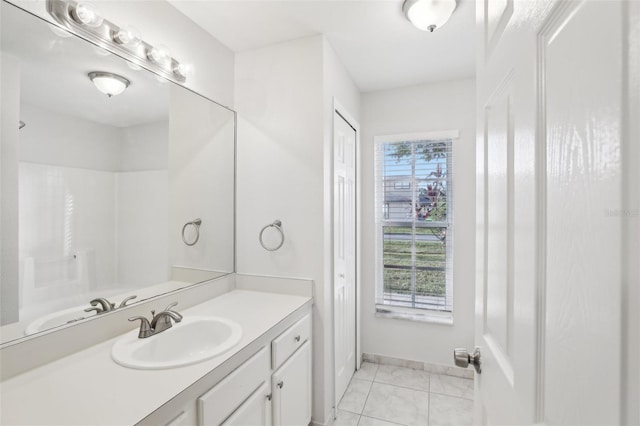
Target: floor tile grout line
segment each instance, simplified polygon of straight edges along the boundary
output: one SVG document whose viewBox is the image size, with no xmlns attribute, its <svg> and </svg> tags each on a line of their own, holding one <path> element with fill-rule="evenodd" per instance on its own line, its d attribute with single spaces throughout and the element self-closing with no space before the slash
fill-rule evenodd
<svg viewBox="0 0 640 426">
<path fill-rule="evenodd" d="M 431 409 L 432 408 L 431 401 L 431 391 L 429 391 L 428 401 L 427 420 L 427 424 L 428 426 L 430 425 Z"/>
<path fill-rule="evenodd" d="M 430 392 L 430 390 L 418 389 L 406 386 L 399 385 L 391 383 L 381 382 L 374 381 L 373 383 L 376 383 L 385 385 L 392 386 L 400 388 L 405 389 L 422 392 Z"/>
<path fill-rule="evenodd" d="M 360 418 L 364 417 L 377 420 L 383 421 L 394 425 L 401 426 L 409 426 L 404 424 L 395 422 L 396 421 L 390 421 L 386 419 L 381 418 L 372 416 L 370 415 L 361 415 Z"/>
<path fill-rule="evenodd" d="M 461 396 L 457 396 L 443 393 L 439 392 L 429 391 L 429 393 L 433 393 L 438 395 L 445 396 L 453 398 L 463 399 L 466 400 L 474 402 L 473 401 L 474 399 Z"/>
<path fill-rule="evenodd" d="M 362 415 L 364 415 L 364 411 L 366 407 L 367 401 L 368 403 L 369 396 L 370 396 L 373 385 L 374 382 L 372 381 L 368 391 L 367 396 L 364 403 L 361 414 L 360 414 L 362 418 Z"/>
<path fill-rule="evenodd" d="M 356 412 L 345 409 L 341 409 L 339 408 L 340 411 L 343 411 L 353 414 L 360 416 L 361 415 L 360 413 L 356 413 Z"/>
</svg>

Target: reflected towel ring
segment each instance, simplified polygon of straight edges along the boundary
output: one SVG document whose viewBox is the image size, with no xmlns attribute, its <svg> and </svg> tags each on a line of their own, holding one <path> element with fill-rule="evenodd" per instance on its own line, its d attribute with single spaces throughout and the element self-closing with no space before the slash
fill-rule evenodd
<svg viewBox="0 0 640 426">
<path fill-rule="evenodd" d="M 199 230 L 200 224 L 201 226 L 202 220 L 198 218 L 190 222 L 185 223 L 185 224 L 182 229 L 182 239 L 184 243 L 188 246 L 192 246 L 196 244 L 198 242 L 200 234 Z M 192 225 L 195 227 L 196 233 L 195 240 L 192 242 L 188 242 L 186 239 L 185 235 L 185 231 L 187 227 L 187 226 Z"/>
<path fill-rule="evenodd" d="M 259 241 L 262 247 L 266 250 L 271 251 L 275 251 L 281 248 L 284 243 L 285 239 L 284 233 L 282 229 L 282 223 L 280 220 L 276 220 L 273 222 L 263 227 L 259 235 Z M 275 228 L 280 234 L 281 238 L 280 243 L 275 247 L 270 248 L 266 246 L 263 240 L 263 234 L 267 228 L 271 227 Z"/>
</svg>

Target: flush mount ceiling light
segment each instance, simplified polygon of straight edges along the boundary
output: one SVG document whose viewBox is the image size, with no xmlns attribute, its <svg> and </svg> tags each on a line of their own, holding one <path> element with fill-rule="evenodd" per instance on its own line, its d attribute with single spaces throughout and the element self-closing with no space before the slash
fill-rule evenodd
<svg viewBox="0 0 640 426">
<path fill-rule="evenodd" d="M 421 30 L 433 32 L 434 30 L 438 29 L 447 22 L 456 7 L 456 0 L 406 0 L 403 4 L 403 11 L 405 15 L 414 26 Z"/>
<path fill-rule="evenodd" d="M 119 75 L 107 72 L 90 72 L 88 75 L 91 80 L 98 90 L 110 97 L 120 94 L 130 85 L 130 81 L 127 79 Z"/>
<path fill-rule="evenodd" d="M 132 62 L 166 78 L 182 83 L 186 81 L 188 68 L 172 57 L 167 49 L 162 46 L 153 46 L 141 39 L 140 31 L 131 26 L 119 26 L 103 17 L 99 10 L 94 6 L 84 1 L 64 0 L 46 0 L 48 13 L 65 29 L 84 37 L 106 51 L 117 54 Z M 120 93 L 127 87 L 128 81 L 124 79 L 127 83 L 120 89 Z M 112 92 L 108 93 L 101 90 L 111 96 L 118 93 Z"/>
</svg>

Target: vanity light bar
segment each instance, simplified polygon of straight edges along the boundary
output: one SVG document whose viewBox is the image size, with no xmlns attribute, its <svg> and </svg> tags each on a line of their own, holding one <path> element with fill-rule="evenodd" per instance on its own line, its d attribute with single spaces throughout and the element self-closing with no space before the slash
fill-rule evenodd
<svg viewBox="0 0 640 426">
<path fill-rule="evenodd" d="M 62 0 L 47 0 L 47 10 L 54 19 L 65 28 L 82 36 L 101 47 L 120 55 L 133 62 L 163 76 L 181 83 L 186 81 L 186 67 L 171 56 L 166 48 L 159 46 L 153 46 L 140 39 L 139 33 L 131 27 L 120 27 L 102 17 L 97 9 L 87 3 Z"/>
</svg>

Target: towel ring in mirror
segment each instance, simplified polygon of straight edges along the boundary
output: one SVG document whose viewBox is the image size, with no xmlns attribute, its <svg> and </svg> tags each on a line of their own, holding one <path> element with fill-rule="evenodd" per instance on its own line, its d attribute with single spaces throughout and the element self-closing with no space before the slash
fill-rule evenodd
<svg viewBox="0 0 640 426">
<path fill-rule="evenodd" d="M 185 224 L 182 229 L 182 239 L 184 243 L 188 246 L 192 246 L 196 244 L 198 242 L 200 234 L 199 229 L 202 222 L 202 220 L 198 218 L 186 223 Z M 192 242 L 188 242 L 185 236 L 185 232 L 187 228 L 190 225 L 194 226 L 195 230 L 195 238 Z"/>
<path fill-rule="evenodd" d="M 282 223 L 280 220 L 276 220 L 273 222 L 263 227 L 259 235 L 259 241 L 261 245 L 265 250 L 270 251 L 275 251 L 281 248 L 284 243 L 285 239 L 284 233 L 282 229 Z M 266 229 L 271 228 L 271 227 L 275 228 L 279 232 L 280 236 L 280 241 L 278 245 L 274 247 L 270 247 L 266 246 L 263 240 L 263 235 Z"/>
</svg>

